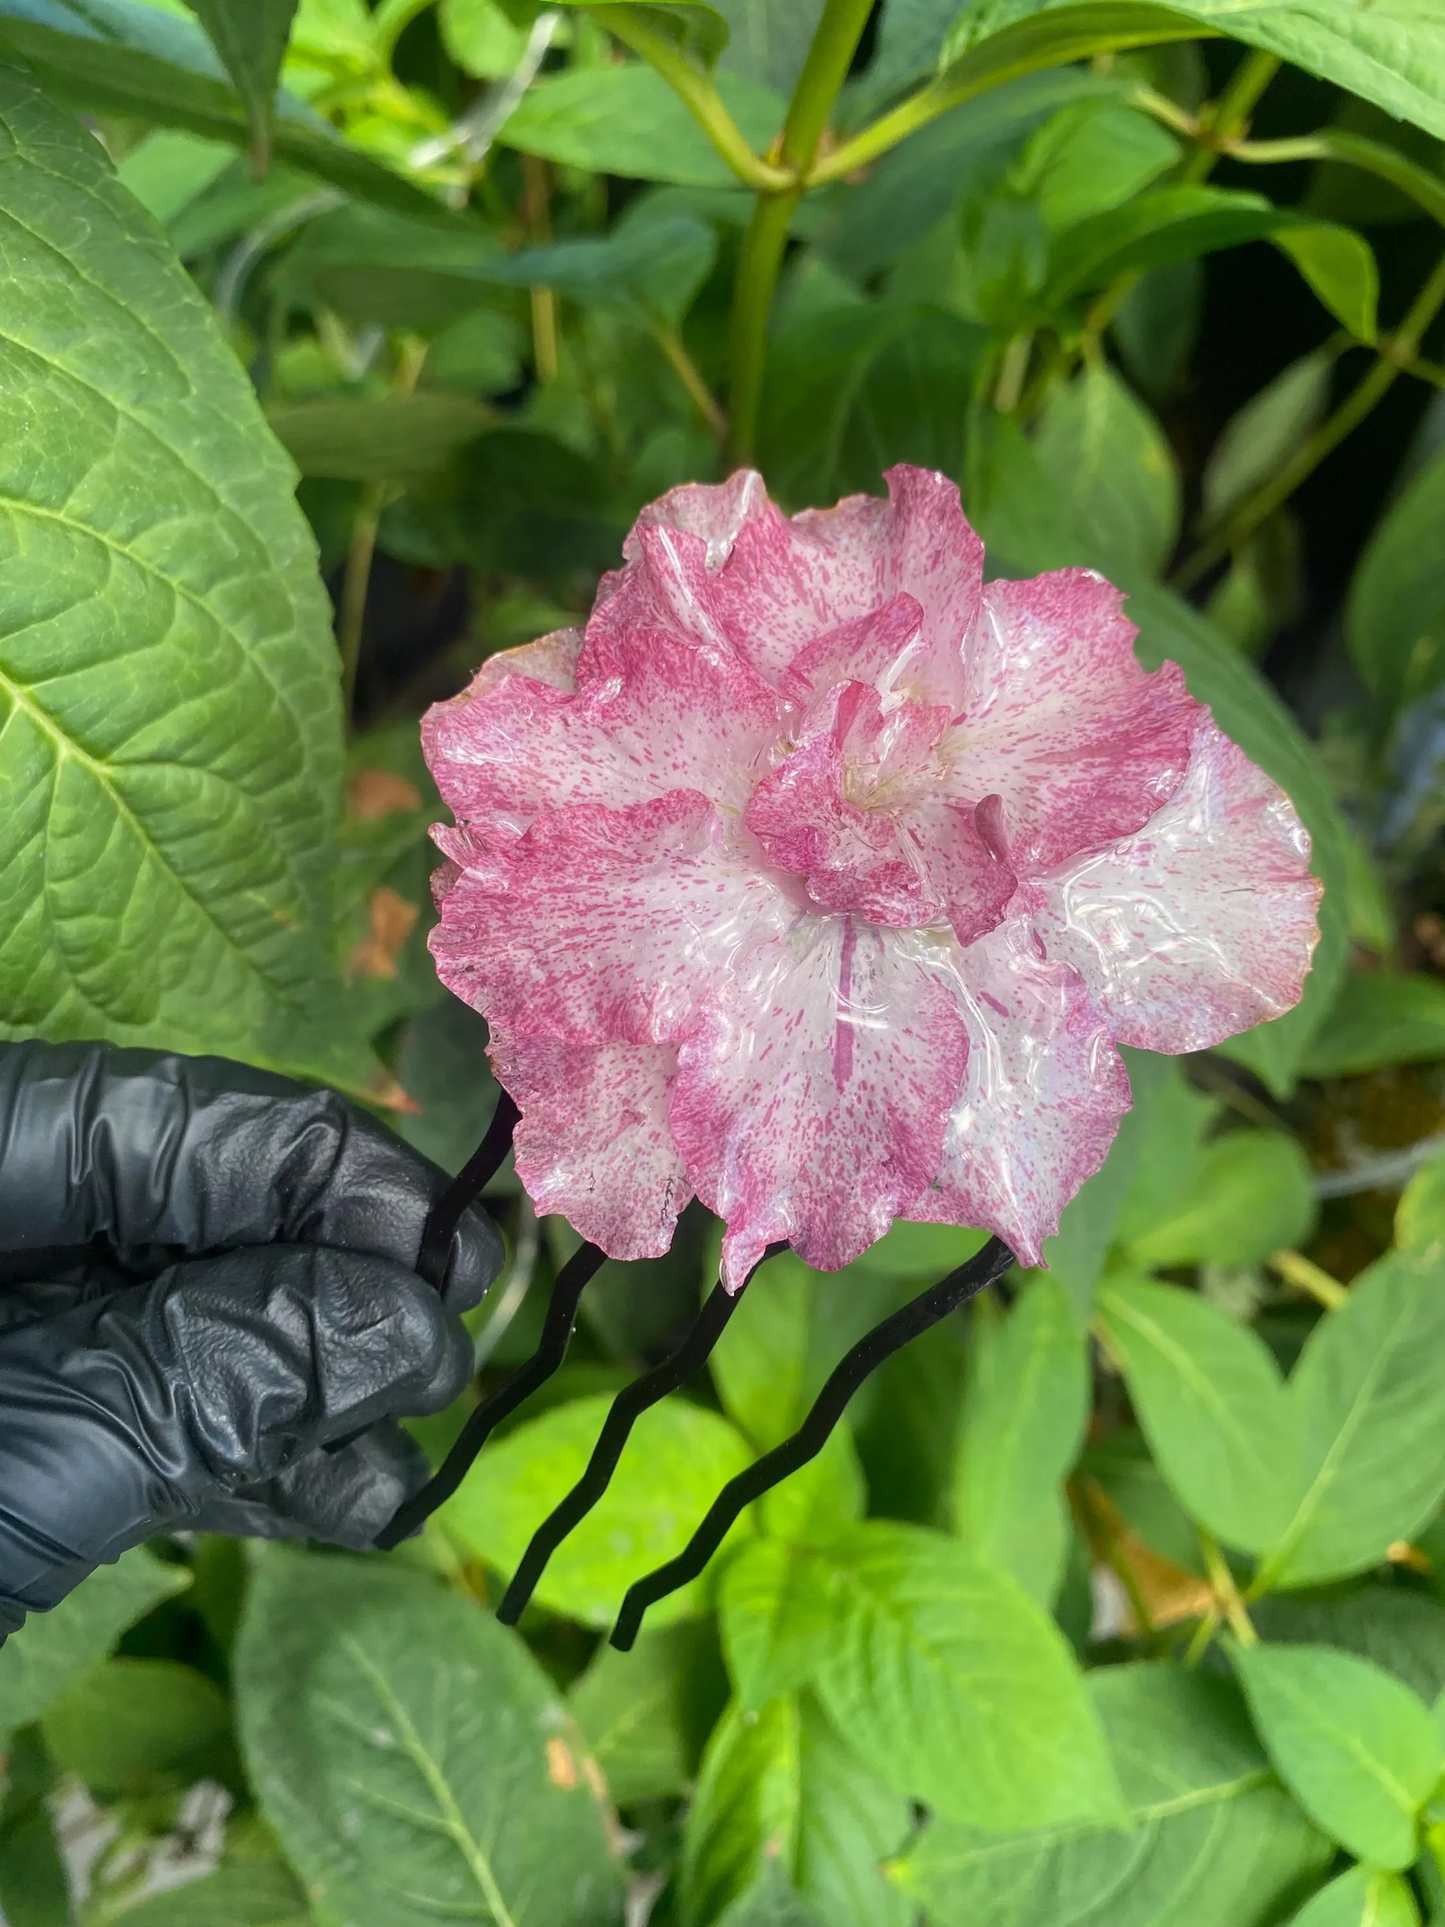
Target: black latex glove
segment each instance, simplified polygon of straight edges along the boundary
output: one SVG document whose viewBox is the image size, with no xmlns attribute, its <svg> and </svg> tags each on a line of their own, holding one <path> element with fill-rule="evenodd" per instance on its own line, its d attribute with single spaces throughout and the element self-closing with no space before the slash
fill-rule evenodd
<svg viewBox="0 0 1445 1927">
<path fill-rule="evenodd" d="M 424 1458 L 394 1420 L 440 1410 L 463 1390 L 471 1371 L 471 1344 L 456 1313 L 475 1306 L 496 1275 L 502 1251 L 485 1215 L 469 1211 L 455 1240 L 442 1295 L 413 1271 L 426 1215 L 447 1176 L 343 1099 L 229 1062 L 92 1046 L 0 1046 L 0 1637 L 58 1600 L 92 1569 L 162 1528 L 305 1536 L 362 1548 L 427 1476 Z"/>
</svg>

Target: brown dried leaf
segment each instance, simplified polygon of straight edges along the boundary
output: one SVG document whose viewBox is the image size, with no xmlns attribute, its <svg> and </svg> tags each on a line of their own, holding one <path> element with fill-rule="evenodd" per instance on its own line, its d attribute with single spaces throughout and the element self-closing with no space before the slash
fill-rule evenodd
<svg viewBox="0 0 1445 1927">
<path fill-rule="evenodd" d="M 414 784 L 396 773 L 384 769 L 371 767 L 359 770 L 349 781 L 346 788 L 346 806 L 349 815 L 360 821 L 370 822 L 382 819 L 389 815 L 420 810 L 423 806 L 423 798 Z"/>
</svg>

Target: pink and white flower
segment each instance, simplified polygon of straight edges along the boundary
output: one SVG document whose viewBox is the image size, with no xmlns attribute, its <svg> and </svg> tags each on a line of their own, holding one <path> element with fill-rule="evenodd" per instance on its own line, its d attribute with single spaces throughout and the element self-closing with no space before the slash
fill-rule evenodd
<svg viewBox="0 0 1445 1927">
<path fill-rule="evenodd" d="M 1218 731 L 1173 664 L 1144 673 L 1116 589 L 1086 569 L 984 585 L 982 547 L 944 477 L 907 466 L 889 472 L 889 500 L 860 497 L 786 519 L 754 473 L 673 491 L 643 512 L 586 625 L 489 659 L 467 693 L 432 709 L 423 726 L 427 757 L 457 827 L 439 827 L 437 967 L 445 984 L 488 1017 L 496 1072 L 521 1105 L 516 1167 L 533 1198 L 620 1259 L 660 1254 L 694 1193 L 725 1220 L 724 1277 L 735 1289 L 770 1241 L 787 1239 L 812 1266 L 835 1269 L 854 1259 L 898 1217 L 991 1228 L 1034 1264 L 1064 1205 L 1102 1162 L 1131 1096 L 1117 1042 L 1164 1052 L 1196 1051 L 1297 1001 L 1317 932 L 1308 840 L 1288 799 Z"/>
</svg>

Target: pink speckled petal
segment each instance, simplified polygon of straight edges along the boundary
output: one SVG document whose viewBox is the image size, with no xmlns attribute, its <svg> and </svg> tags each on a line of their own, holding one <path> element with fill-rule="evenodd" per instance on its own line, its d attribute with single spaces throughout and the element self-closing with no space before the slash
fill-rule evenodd
<svg viewBox="0 0 1445 1927">
<path fill-rule="evenodd" d="M 1077 973 L 1063 964 L 1039 959 L 1023 920 L 1013 919 L 954 956 L 970 1048 L 966 1078 L 950 1117 L 943 1158 L 933 1188 L 903 1213 L 912 1220 L 986 1227 L 1002 1237 L 1025 1266 L 1041 1262 L 1042 1240 L 1056 1231 L 1062 1209 L 1103 1162 L 1131 1098 L 1126 1074 L 1104 1018 Z"/>
<path fill-rule="evenodd" d="M 984 613 L 967 659 L 968 684 L 960 724 L 944 748 L 951 766 L 950 786 L 968 800 L 999 794 L 1010 859 L 1020 874 L 1036 874 L 1141 828 L 1182 782 L 1200 706 L 1188 695 L 1180 669 L 1168 662 L 1151 675 L 1140 669 L 1133 652 L 1134 627 L 1123 616 L 1119 591 L 1088 570 L 1070 569 L 1022 582 L 995 581 L 984 592 Z"/>
<path fill-rule="evenodd" d="M 1286 795 L 1211 723 L 1198 728 L 1187 778 L 1175 796 L 1135 835 L 1041 883 L 1044 908 L 1033 921 L 1050 955 L 1074 965 L 1090 985 L 1120 1042 L 1169 1054 L 1203 1049 L 1288 1009 L 1298 1001 L 1318 933 L 1316 910 L 1322 886 L 1308 871 L 1309 839 Z"/>
<path fill-rule="evenodd" d="M 676 1066 L 676 1054 L 666 1045 L 615 1044 L 592 1048 L 527 1035 L 507 1037 L 494 1034 L 490 1052 L 497 1075 L 523 1112 L 513 1138 L 518 1175 L 540 1214 L 561 1213 L 584 1236 L 617 1260 L 659 1256 L 670 1248 L 678 1215 L 692 1194 L 667 1122 L 667 1108 Z"/>
<path fill-rule="evenodd" d="M 441 981 L 511 1035 L 542 1035 L 577 1043 L 669 1042 L 685 1030 L 697 1007 L 714 999 L 733 951 L 759 921 L 787 910 L 780 887 L 759 873 L 755 850 L 734 849 L 730 826 L 703 796 L 678 790 L 653 802 L 615 811 L 587 803 L 545 813 L 520 837 L 437 832 L 437 842 L 458 867 L 440 901 L 441 919 L 430 940 Z"/>
<path fill-rule="evenodd" d="M 707 569 L 715 574 L 728 559 L 744 522 L 766 513 L 769 506 L 765 485 L 757 470 L 738 470 L 722 484 L 685 484 L 671 490 L 643 509 L 624 545 L 624 556 L 631 562 L 642 557 L 641 531 L 652 528 L 678 530 L 703 540 Z"/>
<path fill-rule="evenodd" d="M 788 1239 L 810 1265 L 829 1270 L 847 1264 L 887 1230 L 893 1217 L 918 1196 L 939 1168 L 945 1123 L 965 1070 L 969 1046 L 956 1003 L 927 939 L 838 918 L 799 917 L 791 929 L 744 947 L 734 959 L 725 988 L 681 1047 L 670 1118 L 691 1182 L 703 1200 L 727 1220 L 723 1279 L 737 1289 L 770 1241 Z"/>
<path fill-rule="evenodd" d="M 778 696 L 747 665 L 729 653 L 704 650 L 661 631 L 629 630 L 582 659 L 582 687 L 573 695 L 560 681 L 534 679 L 530 666 L 557 671 L 564 660 L 555 646 L 537 662 L 538 644 L 508 655 L 517 658 L 505 673 L 494 669 L 492 658 L 467 693 L 431 708 L 423 722 L 424 750 L 445 801 L 462 821 L 497 820 L 521 828 L 543 809 L 574 803 L 599 803 L 616 808 L 655 798 L 671 789 L 690 788 L 740 810 L 748 797 L 755 764 L 776 738 L 787 711 Z"/>
<path fill-rule="evenodd" d="M 895 686 L 905 686 L 923 646 L 923 610 L 914 598 L 902 592 L 877 609 L 818 636 L 798 653 L 781 678 L 781 688 L 790 699 L 805 704 L 840 682 L 863 681 L 883 693 L 891 693 Z"/>
<path fill-rule="evenodd" d="M 569 693 L 575 689 L 577 664 L 584 640 L 584 631 L 578 627 L 551 632 L 531 642 L 498 652 L 485 659 L 470 687 L 458 701 L 465 701 L 489 690 L 507 676 L 520 675 Z"/>
<path fill-rule="evenodd" d="M 997 798 L 986 798 L 974 807 L 934 794 L 927 794 L 910 803 L 899 813 L 900 826 L 921 851 L 929 883 L 961 943 L 970 944 L 1000 922 L 1014 893 L 1015 881 L 996 822 Z"/>
</svg>

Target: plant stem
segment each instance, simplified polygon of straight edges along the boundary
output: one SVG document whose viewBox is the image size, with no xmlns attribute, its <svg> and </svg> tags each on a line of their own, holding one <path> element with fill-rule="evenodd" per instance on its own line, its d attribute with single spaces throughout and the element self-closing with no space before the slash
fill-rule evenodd
<svg viewBox="0 0 1445 1927">
<path fill-rule="evenodd" d="M 346 558 L 337 623 L 337 636 L 340 653 L 343 715 L 349 729 L 352 716 L 369 581 L 382 512 L 386 504 L 390 486 L 382 480 L 367 484 L 353 527 Z"/>
<path fill-rule="evenodd" d="M 1282 1250 L 1273 1254 L 1268 1261 L 1272 1269 L 1288 1282 L 1312 1296 L 1328 1310 L 1336 1309 L 1348 1300 L 1348 1291 L 1333 1277 L 1300 1253 L 1292 1250 Z"/>
<path fill-rule="evenodd" d="M 1203 143 L 1183 168 L 1180 179 L 1189 183 L 1203 182 L 1218 162 L 1220 143 L 1235 139 L 1245 127 L 1255 107 L 1282 64 L 1279 57 L 1254 49 L 1238 63 L 1224 91 L 1211 110 L 1200 116 L 1200 137 Z"/>
<path fill-rule="evenodd" d="M 560 364 L 556 294 L 550 287 L 538 287 L 529 289 L 535 365 L 538 381 L 545 386 L 557 380 Z M 550 213 L 551 177 L 548 162 L 531 155 L 522 156 L 523 184 L 521 211 L 523 221 L 534 244 L 545 245 L 551 240 Z"/>
<path fill-rule="evenodd" d="M 1211 1605 L 1199 1622 L 1185 1652 L 1184 1663 L 1186 1667 L 1193 1668 L 1197 1666 L 1219 1626 L 1221 1615 L 1217 1605 Z"/>
<path fill-rule="evenodd" d="M 1331 452 L 1364 420 L 1402 372 L 1414 359 L 1422 337 L 1445 301 L 1445 260 L 1443 256 L 1392 339 L 1383 340 L 1376 364 L 1341 405 L 1303 445 L 1293 459 L 1240 507 L 1218 535 L 1203 544 L 1175 575 L 1174 585 L 1182 590 L 1194 586 L 1224 557 L 1235 550 L 1296 490 Z"/>
<path fill-rule="evenodd" d="M 818 147 L 871 10 L 872 0 L 827 0 L 790 103 L 778 149 L 784 185 L 761 190 L 743 245 L 734 296 L 729 407 L 731 457 L 740 464 L 753 460 L 766 360 L 768 327 L 776 283 L 786 247 L 790 219 L 802 192 L 801 181 L 815 161 Z"/>
<path fill-rule="evenodd" d="M 727 418 L 681 338 L 675 331 L 658 325 L 653 331 L 655 340 L 689 396 L 693 401 L 713 435 L 721 442 L 726 438 L 728 427 Z"/>
<path fill-rule="evenodd" d="M 433 4 L 433 0 L 382 0 L 371 20 L 372 34 L 383 57 L 389 62 L 401 35 L 410 24 Z"/>
<path fill-rule="evenodd" d="M 609 4 L 588 8 L 588 12 L 602 23 L 614 37 L 647 61 L 686 105 L 725 162 L 743 183 L 764 192 L 782 190 L 794 184 L 790 174 L 755 154 L 728 111 L 711 79 L 688 59 L 681 50 L 653 28 L 633 7 L 610 0 Z"/>
<path fill-rule="evenodd" d="M 1445 225 L 1445 181 L 1382 143 L 1342 131 L 1326 129 L 1302 138 L 1265 142 L 1227 141 L 1221 150 L 1231 158 L 1249 164 L 1273 164 L 1304 160 L 1329 160 L 1353 166 L 1382 178 L 1416 201 L 1431 217 Z"/>
<path fill-rule="evenodd" d="M 1202 1526 L 1198 1532 L 1209 1578 L 1224 1616 L 1235 1635 L 1243 1646 L 1252 1646 L 1258 1643 L 1258 1638 L 1231 1572 L 1215 1539 Z"/>
</svg>

